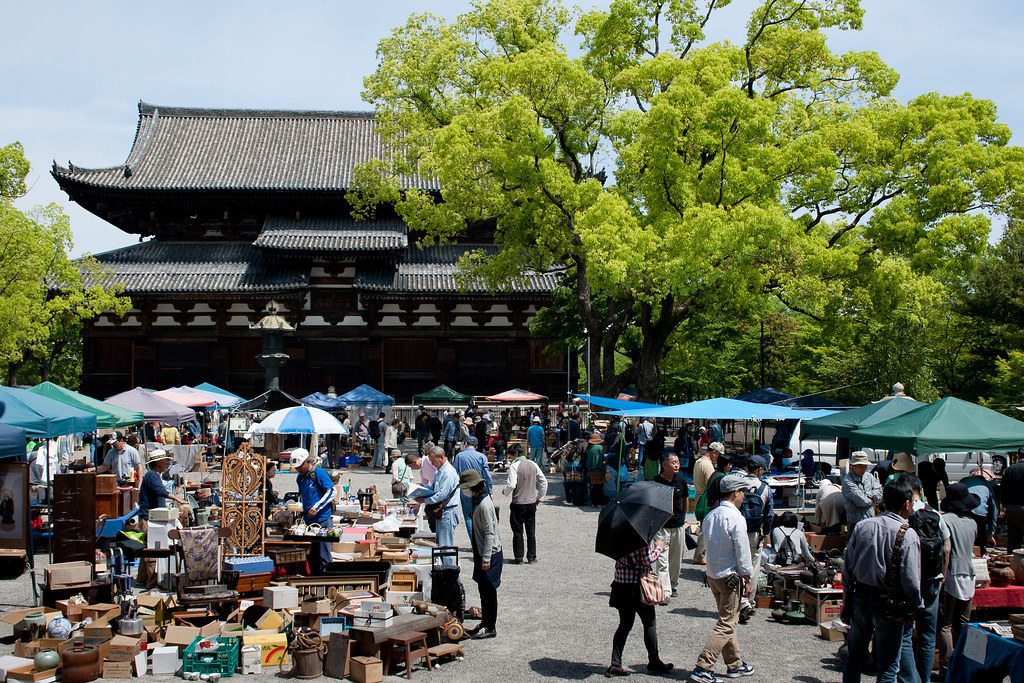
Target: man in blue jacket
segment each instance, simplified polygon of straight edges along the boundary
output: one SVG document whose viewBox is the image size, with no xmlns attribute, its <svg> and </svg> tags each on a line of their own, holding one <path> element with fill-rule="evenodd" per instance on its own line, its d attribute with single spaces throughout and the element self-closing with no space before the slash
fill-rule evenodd
<svg viewBox="0 0 1024 683">
<path fill-rule="evenodd" d="M 545 447 L 545 437 L 544 430 L 541 424 L 541 420 L 540 416 L 536 415 L 532 419 L 532 424 L 527 431 L 527 435 L 530 455 L 529 457 L 539 466 L 543 466 L 543 459 Z"/>
<path fill-rule="evenodd" d="M 324 529 L 333 528 L 332 505 L 335 495 L 334 484 L 325 470 L 312 464 L 309 452 L 303 448 L 296 448 L 291 452 L 290 465 L 298 471 L 297 484 L 303 511 L 303 520 L 306 525 L 317 524 Z M 312 543 L 309 558 L 311 573 L 322 574 L 332 560 L 330 541 Z"/>
<path fill-rule="evenodd" d="M 478 439 L 474 436 L 469 436 L 466 441 L 466 448 L 455 456 L 453 465 L 460 476 L 466 471 L 473 469 L 480 473 L 481 477 L 486 484 L 487 494 L 492 495 L 493 486 L 486 456 L 477 450 Z M 464 489 L 460 496 L 462 511 L 471 543 L 473 538 L 472 533 L 472 521 L 473 499 L 469 491 Z"/>
</svg>

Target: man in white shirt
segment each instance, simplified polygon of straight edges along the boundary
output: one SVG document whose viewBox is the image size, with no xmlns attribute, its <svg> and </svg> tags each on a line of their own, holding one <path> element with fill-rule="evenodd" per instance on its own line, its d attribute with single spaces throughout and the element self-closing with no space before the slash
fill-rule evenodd
<svg viewBox="0 0 1024 683">
<path fill-rule="evenodd" d="M 721 683 L 712 670 L 721 654 L 726 664 L 728 678 L 751 676 L 755 670 L 741 659 L 736 627 L 739 619 L 740 598 L 749 596 L 752 591 L 751 576 L 753 572 L 746 521 L 738 509 L 751 485 L 747 478 L 728 474 L 720 480 L 720 490 L 723 496 L 720 504 L 709 513 L 702 523 L 706 546 L 706 568 L 707 580 L 718 605 L 719 618 L 713 632 L 700 654 L 689 680 L 695 683 Z"/>
<path fill-rule="evenodd" d="M 507 561 L 511 564 L 532 563 L 537 562 L 535 532 L 537 507 L 540 500 L 546 495 L 548 484 L 541 468 L 532 460 L 525 457 L 521 444 L 512 444 L 508 449 L 509 456 L 512 460 L 508 473 L 507 484 L 501 493 L 512 496 L 510 507 L 510 523 L 513 536 L 513 545 L 514 559 Z M 526 538 L 526 554 L 524 559 L 524 527 Z"/>
<path fill-rule="evenodd" d="M 117 478 L 119 483 L 129 481 L 134 470 L 136 474 L 134 486 L 140 488 L 143 474 L 140 456 L 136 449 L 126 444 L 124 434 L 118 430 L 112 434 L 113 444 L 106 456 L 102 465 L 97 468 L 97 474 L 109 472 L 114 474 Z"/>
</svg>

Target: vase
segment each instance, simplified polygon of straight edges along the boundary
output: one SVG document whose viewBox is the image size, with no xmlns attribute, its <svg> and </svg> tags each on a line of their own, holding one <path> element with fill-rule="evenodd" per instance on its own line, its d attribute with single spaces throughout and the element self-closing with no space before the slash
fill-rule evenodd
<svg viewBox="0 0 1024 683">
<path fill-rule="evenodd" d="M 42 650 L 34 656 L 34 663 L 36 670 L 40 672 L 55 669 L 61 664 L 61 656 L 54 650 Z"/>
<path fill-rule="evenodd" d="M 100 675 L 99 652 L 98 648 L 92 645 L 86 645 L 80 640 L 76 640 L 73 645 L 62 653 L 63 668 L 62 673 L 62 679 L 64 683 L 87 683 L 97 679 Z"/>
<path fill-rule="evenodd" d="M 1003 587 L 1008 586 L 1014 581 L 1015 573 L 1008 564 L 1000 562 L 989 562 L 988 569 L 990 577 L 990 582 L 993 587 Z"/>
<path fill-rule="evenodd" d="M 46 619 L 42 611 L 35 610 L 28 612 L 20 623 L 22 642 L 31 642 L 46 635 Z"/>
<path fill-rule="evenodd" d="M 1014 578 L 1014 582 L 1021 585 L 1024 585 L 1024 549 L 1018 549 L 1013 552 L 1009 565 L 1013 572 Z"/>
</svg>

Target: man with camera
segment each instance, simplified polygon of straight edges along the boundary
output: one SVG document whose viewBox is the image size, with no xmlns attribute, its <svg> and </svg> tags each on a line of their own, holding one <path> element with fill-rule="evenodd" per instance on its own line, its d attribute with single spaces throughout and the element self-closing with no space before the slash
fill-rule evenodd
<svg viewBox="0 0 1024 683">
<path fill-rule="evenodd" d="M 913 507 L 913 490 L 907 478 L 901 476 L 884 486 L 882 497 L 886 514 L 864 519 L 853 528 L 844 556 L 843 573 L 844 594 L 841 615 L 844 622 L 850 625 L 843 683 L 859 682 L 873 632 L 875 636 L 875 657 L 878 683 L 894 683 L 900 667 L 901 648 L 907 646 L 917 610 L 922 607 L 920 539 L 908 523 Z"/>
</svg>

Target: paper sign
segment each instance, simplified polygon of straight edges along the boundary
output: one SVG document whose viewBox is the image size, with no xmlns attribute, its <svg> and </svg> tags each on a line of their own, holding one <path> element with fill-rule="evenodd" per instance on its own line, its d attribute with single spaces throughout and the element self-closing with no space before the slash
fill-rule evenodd
<svg viewBox="0 0 1024 683">
<path fill-rule="evenodd" d="M 983 665 L 986 659 L 987 643 L 987 635 L 984 631 L 972 626 L 968 626 L 964 648 L 964 655 L 968 658 L 979 664 Z"/>
</svg>

